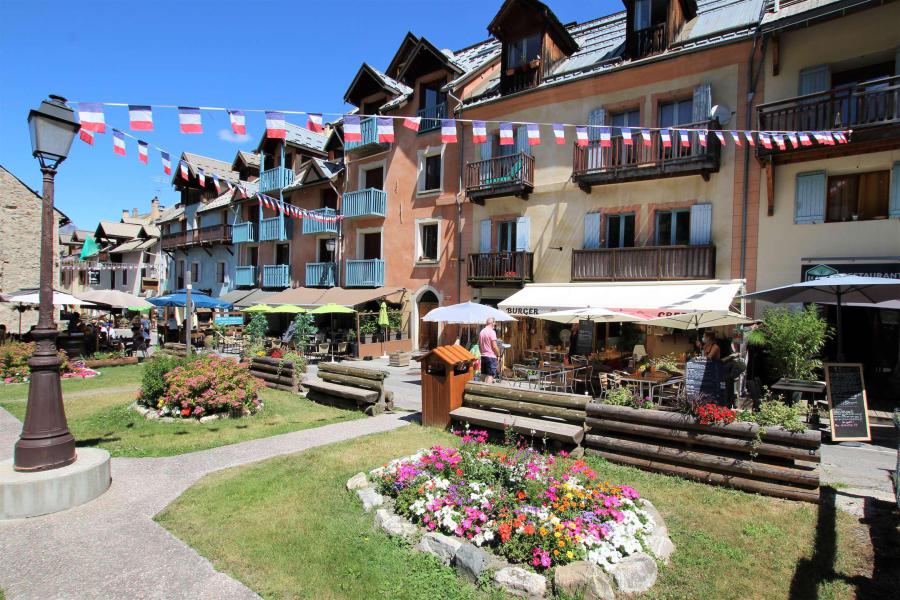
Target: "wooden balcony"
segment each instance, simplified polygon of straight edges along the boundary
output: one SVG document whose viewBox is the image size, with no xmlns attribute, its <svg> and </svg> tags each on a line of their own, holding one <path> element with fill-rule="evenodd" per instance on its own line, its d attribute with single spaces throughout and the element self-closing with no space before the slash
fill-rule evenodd
<svg viewBox="0 0 900 600">
<path fill-rule="evenodd" d="M 302 219 L 302 234 L 336 234 L 338 231 L 338 220 L 321 221 L 309 216 L 308 216 Z M 324 217 L 335 217 L 337 214 L 334 209 L 324 208 L 311 212 L 316 215 L 320 215 Z"/>
<path fill-rule="evenodd" d="M 364 217 L 385 217 L 387 204 L 387 192 L 376 188 L 367 188 L 357 191 L 344 193 L 342 197 L 341 212 L 345 219 Z"/>
<path fill-rule="evenodd" d="M 507 95 L 530 89 L 538 85 L 540 81 L 540 61 L 534 61 L 527 65 L 523 65 L 517 68 L 507 70 L 501 77 L 501 95 Z"/>
<path fill-rule="evenodd" d="M 466 193 L 471 201 L 483 205 L 485 199 L 506 196 L 515 196 L 525 199 L 534 188 L 534 157 L 523 152 L 511 155 L 500 156 L 485 160 L 468 163 L 466 169 Z"/>
<path fill-rule="evenodd" d="M 422 108 L 417 111 L 417 116 L 421 118 L 418 131 L 419 134 L 435 130 L 440 129 L 442 124 L 442 119 L 447 118 L 447 103 L 443 102 L 434 106 Z"/>
<path fill-rule="evenodd" d="M 788 142 L 785 150 L 781 150 L 774 144 L 770 150 L 757 143 L 756 150 L 758 158 L 769 157 L 779 162 L 816 159 L 827 156 L 847 155 L 900 147 L 900 76 L 892 76 L 851 87 L 837 88 L 826 91 L 764 104 L 757 107 L 758 126 L 761 131 L 794 131 L 813 132 L 840 129 L 853 129 L 849 144 L 821 145 L 812 138 L 812 145 L 795 148 Z"/>
<path fill-rule="evenodd" d="M 360 123 L 361 137 L 361 141 L 357 142 L 345 142 L 345 148 L 346 152 L 350 152 L 359 156 L 363 156 L 380 152 L 388 149 L 390 145 L 386 143 L 379 143 L 377 133 L 377 125 L 375 117 L 362 118 Z"/>
<path fill-rule="evenodd" d="M 243 266 L 235 266 L 235 285 L 239 287 L 256 287 L 256 266 L 248 265 Z"/>
<path fill-rule="evenodd" d="M 573 250 L 571 277 L 571 281 L 633 281 L 715 279 L 715 246 L 711 245 L 701 246 L 654 246 Z"/>
<path fill-rule="evenodd" d="M 262 287 L 271 289 L 274 288 L 285 288 L 290 287 L 291 283 L 290 270 L 290 266 L 285 264 L 279 264 L 275 265 L 264 265 L 262 275 Z"/>
<path fill-rule="evenodd" d="M 293 171 L 282 166 L 278 166 L 261 172 L 259 180 L 259 191 L 263 193 L 280 190 L 290 185 L 293 181 L 294 175 Z"/>
<path fill-rule="evenodd" d="M 661 53 L 667 49 L 668 45 L 666 23 L 664 22 L 641 30 L 629 32 L 628 39 L 629 56 L 633 59 L 637 59 Z"/>
<path fill-rule="evenodd" d="M 261 220 L 259 224 L 259 241 L 284 241 L 290 239 L 287 230 L 285 217 L 281 215 L 274 217 Z"/>
<path fill-rule="evenodd" d="M 602 146 L 600 140 L 590 140 L 587 146 L 574 145 L 572 178 L 584 191 L 589 192 L 592 186 L 681 176 L 700 175 L 707 181 L 711 173 L 718 172 L 720 165 L 720 143 L 712 131 L 717 126 L 715 120 L 685 124 L 670 130 L 671 147 L 664 147 L 660 131 L 651 131 L 651 142 L 648 146 L 639 134 L 640 129 L 632 128 L 632 145 L 626 145 L 620 135 L 611 137 L 610 146 Z M 707 145 L 703 148 L 692 132 L 690 146 L 681 146 L 678 129 L 708 129 Z"/>
<path fill-rule="evenodd" d="M 195 243 L 202 245 L 232 244 L 232 225 L 215 225 L 198 228 L 195 233 L 194 237 Z"/>
<path fill-rule="evenodd" d="M 170 251 L 176 250 L 185 246 L 186 235 L 185 232 L 177 232 L 175 233 L 170 233 L 162 235 L 161 240 L 161 245 L 163 250 Z"/>
<path fill-rule="evenodd" d="M 526 283 L 533 282 L 533 253 L 521 251 L 515 252 L 494 252 L 469 254 L 467 264 L 467 283 L 473 287 L 521 287 Z"/>
<path fill-rule="evenodd" d="M 319 262 L 315 263 L 307 263 L 305 266 L 305 287 L 318 287 L 329 288 L 335 286 L 336 278 L 336 263 L 332 262 Z"/>
<path fill-rule="evenodd" d="M 257 241 L 257 230 L 256 223 L 247 221 L 249 222 L 235 223 L 232 228 L 232 244 L 247 243 L 252 243 Z"/>
<path fill-rule="evenodd" d="M 385 271 L 385 261 L 382 259 L 362 259 L 360 260 L 347 260 L 345 264 L 345 286 L 349 288 L 352 287 L 380 287 L 384 286 Z"/>
</svg>

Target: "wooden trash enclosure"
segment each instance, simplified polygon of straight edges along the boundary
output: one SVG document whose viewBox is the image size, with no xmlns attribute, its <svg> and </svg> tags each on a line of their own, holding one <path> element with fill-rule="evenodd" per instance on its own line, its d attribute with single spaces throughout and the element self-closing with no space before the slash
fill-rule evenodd
<svg viewBox="0 0 900 600">
<path fill-rule="evenodd" d="M 701 425 L 689 416 L 671 412 L 606 405 L 591 402 L 587 406 L 585 445 L 588 451 L 614 462 L 644 469 L 777 497 L 814 502 L 819 500 L 819 473 L 821 433 L 810 429 L 796 434 L 777 427 L 761 427 L 755 424 L 738 422 L 727 425 Z"/>
<path fill-rule="evenodd" d="M 446 428 L 450 423 L 450 413 L 461 406 L 465 386 L 474 376 L 474 366 L 477 358 L 460 345 L 447 345 L 437 347 L 420 357 L 422 388 L 422 425 Z"/>
<path fill-rule="evenodd" d="M 297 373 L 294 361 L 268 357 L 252 357 L 250 364 L 250 373 L 264 382 L 267 387 L 293 393 L 299 393 L 302 373 Z"/>
<path fill-rule="evenodd" d="M 384 381 L 389 373 L 382 370 L 354 367 L 336 363 L 324 362 L 318 364 L 318 376 L 322 381 L 305 380 L 304 385 L 309 389 L 309 397 L 318 402 L 331 405 L 335 404 L 345 406 L 350 405 L 354 408 L 361 410 L 372 416 L 394 408 L 393 392 L 385 389 Z"/>
</svg>

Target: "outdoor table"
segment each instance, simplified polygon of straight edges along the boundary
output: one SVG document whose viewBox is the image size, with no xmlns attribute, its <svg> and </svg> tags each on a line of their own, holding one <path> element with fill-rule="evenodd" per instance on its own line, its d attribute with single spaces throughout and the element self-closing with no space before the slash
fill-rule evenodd
<svg viewBox="0 0 900 600">
<path fill-rule="evenodd" d="M 637 376 L 633 375 L 627 376 L 621 376 L 618 378 L 621 383 L 630 387 L 637 387 L 640 398 L 652 397 L 654 386 L 668 381 L 671 377 L 667 374 L 657 373 L 651 373 L 646 376 Z M 647 393 L 644 392 L 646 386 Z"/>
<path fill-rule="evenodd" d="M 676 376 L 650 385 L 650 396 L 652 401 L 659 405 L 665 396 L 664 395 L 668 388 L 674 388 L 675 394 L 667 397 L 677 397 L 678 388 L 683 384 L 685 378 Z"/>
<path fill-rule="evenodd" d="M 799 399 L 802 399 L 804 393 L 812 395 L 814 403 L 816 399 L 815 396 L 824 394 L 826 387 L 825 381 L 805 380 L 782 378 L 770 387 L 772 390 L 799 394 Z"/>
</svg>

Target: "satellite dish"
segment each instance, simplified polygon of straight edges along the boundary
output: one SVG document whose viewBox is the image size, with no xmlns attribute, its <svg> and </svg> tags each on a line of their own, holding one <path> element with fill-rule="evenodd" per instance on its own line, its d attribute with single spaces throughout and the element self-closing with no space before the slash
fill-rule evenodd
<svg viewBox="0 0 900 600">
<path fill-rule="evenodd" d="M 734 113 L 725 105 L 718 104 L 713 106 L 710 112 L 710 117 L 717 120 L 721 126 L 727 125 L 730 121 Z"/>
</svg>

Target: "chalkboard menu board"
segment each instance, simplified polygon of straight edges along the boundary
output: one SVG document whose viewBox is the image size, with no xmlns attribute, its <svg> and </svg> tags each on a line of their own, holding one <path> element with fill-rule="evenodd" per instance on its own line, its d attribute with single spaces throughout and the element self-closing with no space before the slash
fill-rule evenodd
<svg viewBox="0 0 900 600">
<path fill-rule="evenodd" d="M 861 363 L 825 363 L 825 369 L 827 398 L 830 411 L 832 441 L 869 441 L 871 437 L 862 367 Z"/>
<path fill-rule="evenodd" d="M 583 356 L 588 356 L 593 352 L 594 332 L 594 323 L 590 320 L 581 320 L 579 323 L 579 329 L 576 340 L 576 347 L 575 354 Z"/>
<path fill-rule="evenodd" d="M 686 362 L 685 369 L 685 391 L 688 399 L 695 400 L 702 396 L 711 402 L 717 402 L 721 399 L 720 372 L 721 363 L 717 361 L 710 361 L 703 358 L 694 358 Z"/>
</svg>

